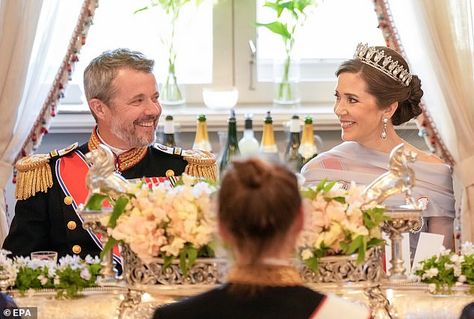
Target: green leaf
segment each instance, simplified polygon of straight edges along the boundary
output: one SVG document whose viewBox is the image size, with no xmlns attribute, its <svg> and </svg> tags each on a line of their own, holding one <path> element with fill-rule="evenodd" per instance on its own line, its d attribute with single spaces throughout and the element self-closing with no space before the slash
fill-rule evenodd
<svg viewBox="0 0 474 319">
<path fill-rule="evenodd" d="M 187 263 L 189 268 L 191 268 L 194 264 L 197 258 L 198 253 L 197 249 L 191 246 L 191 247 L 188 248 L 187 253 Z"/>
<path fill-rule="evenodd" d="M 346 202 L 345 197 L 341 196 L 336 196 L 338 197 L 333 197 L 332 199 L 342 204 L 345 204 Z"/>
<path fill-rule="evenodd" d="M 371 238 L 367 243 L 367 248 L 370 248 L 380 246 L 385 244 L 385 240 L 377 238 Z"/>
<path fill-rule="evenodd" d="M 92 194 L 85 206 L 86 209 L 93 210 L 99 210 L 102 208 L 102 204 L 105 199 L 109 199 L 107 195 L 95 193 L 96 194 Z"/>
<path fill-rule="evenodd" d="M 367 237 L 365 236 L 358 236 L 362 238 L 362 243 L 358 250 L 358 254 L 357 263 L 360 264 L 365 261 L 365 257 L 367 248 Z"/>
<path fill-rule="evenodd" d="M 103 259 L 106 254 L 118 243 L 118 241 L 112 237 L 110 237 L 104 247 L 101 253 L 100 254 L 100 258 Z"/>
<path fill-rule="evenodd" d="M 318 258 L 315 256 L 312 257 L 304 261 L 304 264 L 310 269 L 314 272 L 317 272 L 319 264 L 319 258 Z"/>
<path fill-rule="evenodd" d="M 173 260 L 173 256 L 166 256 L 166 254 L 163 258 L 163 263 L 162 270 L 164 270 L 170 266 Z"/>
<path fill-rule="evenodd" d="M 198 257 L 202 257 L 211 258 L 215 257 L 215 251 L 217 246 L 217 242 L 215 241 L 213 241 L 208 244 L 201 247 L 198 252 Z"/>
<path fill-rule="evenodd" d="M 323 192 L 326 193 L 330 191 L 336 183 L 336 181 L 333 181 L 329 182 L 324 185 Z"/>
<path fill-rule="evenodd" d="M 283 8 L 276 3 L 267 1 L 268 2 L 265 2 L 264 6 L 272 9 L 276 11 L 277 15 L 277 17 L 280 17 L 281 13 L 283 9 Z"/>
<path fill-rule="evenodd" d="M 181 270 L 184 277 L 186 277 L 188 272 L 188 267 L 186 261 L 186 255 L 187 255 L 186 251 L 186 247 L 185 247 L 180 251 L 179 258 L 179 265 Z"/>
<path fill-rule="evenodd" d="M 125 196 L 120 196 L 115 203 L 112 214 L 111 215 L 107 226 L 111 228 L 115 228 L 118 218 L 122 215 L 125 210 L 125 208 L 129 201 L 129 198 Z"/>
<path fill-rule="evenodd" d="M 316 198 L 317 194 L 317 193 L 314 189 L 310 188 L 304 188 L 301 192 L 301 196 L 304 198 L 310 199 L 312 200 Z"/>
<path fill-rule="evenodd" d="M 375 227 L 377 227 L 383 222 L 389 218 L 385 215 L 385 209 L 382 207 L 375 207 L 367 210 L 363 212 L 363 216 L 364 224 L 369 230 Z"/>
<path fill-rule="evenodd" d="M 363 244 L 363 236 L 359 235 L 351 242 L 349 244 L 346 251 L 344 252 L 347 254 L 352 254 L 356 252 Z"/>
<path fill-rule="evenodd" d="M 268 29 L 272 32 L 278 34 L 283 38 L 286 40 L 291 38 L 292 36 L 288 30 L 286 24 L 284 24 L 280 22 L 272 22 L 265 24 L 257 23 L 257 26 L 264 27 Z"/>
<path fill-rule="evenodd" d="M 321 192 L 324 188 L 325 185 L 327 181 L 327 178 L 325 178 L 319 182 L 317 186 L 316 191 L 317 193 Z"/>
<path fill-rule="evenodd" d="M 133 13 L 136 14 L 140 12 L 146 11 L 147 10 L 151 8 L 150 6 L 146 6 L 135 10 Z"/>
</svg>

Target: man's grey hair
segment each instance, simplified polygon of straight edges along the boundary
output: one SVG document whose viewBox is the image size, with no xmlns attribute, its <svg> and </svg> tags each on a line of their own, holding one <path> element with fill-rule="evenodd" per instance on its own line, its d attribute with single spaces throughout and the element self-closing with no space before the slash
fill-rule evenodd
<svg viewBox="0 0 474 319">
<path fill-rule="evenodd" d="M 106 51 L 91 61 L 84 72 L 84 88 L 86 97 L 88 101 L 94 98 L 96 98 L 109 105 L 116 91 L 112 83 L 120 69 L 128 69 L 145 72 L 146 73 L 152 73 L 154 64 L 154 60 L 149 59 L 143 54 L 137 51 L 133 51 L 125 48 L 121 48 L 113 50 Z"/>
</svg>

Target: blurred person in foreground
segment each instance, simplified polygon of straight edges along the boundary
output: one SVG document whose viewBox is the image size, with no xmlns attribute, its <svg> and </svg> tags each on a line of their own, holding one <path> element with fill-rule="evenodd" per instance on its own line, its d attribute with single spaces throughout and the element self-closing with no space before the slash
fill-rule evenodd
<svg viewBox="0 0 474 319">
<path fill-rule="evenodd" d="M 423 93 L 419 77 L 411 73 L 407 63 L 403 57 L 395 51 L 386 47 L 370 47 L 365 44 L 359 44 L 353 58 L 342 63 L 336 72 L 337 82 L 335 97 L 334 111 L 339 119 L 341 127 L 341 137 L 344 142 L 327 151 L 320 154 L 309 162 L 301 170 L 307 184 L 314 184 L 325 178 L 346 184 L 354 181 L 360 185 L 367 185 L 387 171 L 390 153 L 393 148 L 402 143 L 405 145 L 405 150 L 417 153 L 417 162 L 409 164 L 415 173 L 416 180 L 413 193 L 416 200 L 422 199 L 428 203 L 423 213 L 424 221 L 423 231 L 444 235 L 444 247 L 454 249 L 454 233 L 453 224 L 455 212 L 451 167 L 433 154 L 429 154 L 414 147 L 398 135 L 394 127 L 407 122 L 422 113 L 420 104 Z M 403 198 L 399 196 L 388 199 L 384 204 L 396 206 L 404 204 Z M 416 247 L 419 234 L 411 235 L 411 246 L 412 252 Z"/>
<path fill-rule="evenodd" d="M 472 302 L 464 306 L 464 307 L 462 311 L 459 319 L 474 319 L 474 302 Z"/>
<path fill-rule="evenodd" d="M 362 305 L 351 303 L 338 297 L 325 295 L 305 287 L 298 271 L 293 262 L 297 238 L 303 226 L 303 209 L 296 176 L 285 167 L 265 162 L 260 159 L 250 159 L 243 161 L 234 161 L 231 167 L 224 173 L 218 196 L 218 214 L 219 232 L 223 240 L 231 250 L 234 260 L 225 284 L 202 294 L 158 308 L 155 313 L 154 319 L 182 318 L 230 319 L 237 318 L 273 318 L 314 319 L 343 317 L 348 318 L 369 318 L 369 310 Z"/>
</svg>

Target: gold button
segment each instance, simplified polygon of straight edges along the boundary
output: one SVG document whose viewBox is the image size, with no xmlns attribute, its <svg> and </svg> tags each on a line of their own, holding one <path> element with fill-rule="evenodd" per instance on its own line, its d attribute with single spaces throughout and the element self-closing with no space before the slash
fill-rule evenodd
<svg viewBox="0 0 474 319">
<path fill-rule="evenodd" d="M 72 230 L 76 229 L 77 225 L 76 222 L 71 220 L 71 222 L 70 220 L 67 224 L 67 228 L 70 230 Z"/>
<path fill-rule="evenodd" d="M 71 205 L 73 201 L 73 198 L 70 196 L 66 196 L 64 199 L 64 203 L 67 205 Z"/>
<path fill-rule="evenodd" d="M 77 245 L 74 245 L 72 248 L 73 253 L 78 254 L 80 253 L 82 249 L 81 250 L 81 246 Z"/>
<path fill-rule="evenodd" d="M 169 169 L 168 169 L 165 174 L 166 174 L 166 177 L 170 177 L 175 175 L 173 174 L 175 174 L 173 170 Z"/>
</svg>

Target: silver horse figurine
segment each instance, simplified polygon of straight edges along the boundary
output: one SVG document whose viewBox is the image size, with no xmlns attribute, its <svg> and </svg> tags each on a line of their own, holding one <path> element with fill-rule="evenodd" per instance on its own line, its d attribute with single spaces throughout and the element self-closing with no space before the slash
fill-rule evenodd
<svg viewBox="0 0 474 319">
<path fill-rule="evenodd" d="M 419 208 L 418 204 L 412 195 L 412 189 L 415 184 L 415 174 L 412 168 L 407 164 L 415 162 L 417 155 L 415 152 L 409 151 L 405 152 L 404 144 L 398 144 L 390 153 L 389 167 L 387 172 L 381 175 L 368 185 L 364 190 L 362 195 L 365 197 L 365 203 L 375 202 L 379 204 L 383 203 L 387 198 L 397 194 L 405 193 L 405 203 L 413 208 Z"/>
<path fill-rule="evenodd" d="M 121 194 L 126 192 L 128 182 L 122 176 L 115 172 L 114 154 L 112 152 L 109 147 L 102 144 L 99 144 L 97 149 L 90 152 L 85 155 L 86 159 L 91 165 L 86 178 L 86 182 L 89 189 L 89 196 L 94 193 L 107 194 L 113 199 L 118 198 Z"/>
</svg>

